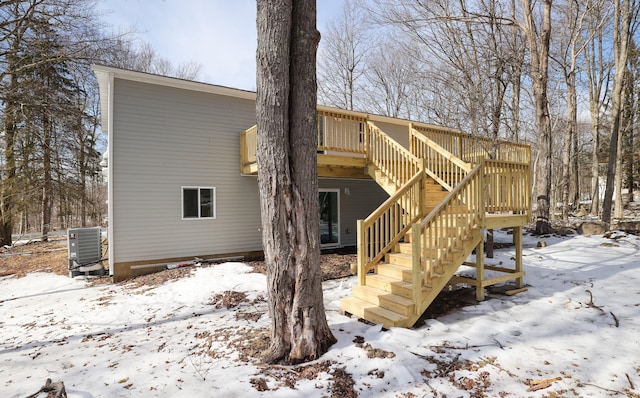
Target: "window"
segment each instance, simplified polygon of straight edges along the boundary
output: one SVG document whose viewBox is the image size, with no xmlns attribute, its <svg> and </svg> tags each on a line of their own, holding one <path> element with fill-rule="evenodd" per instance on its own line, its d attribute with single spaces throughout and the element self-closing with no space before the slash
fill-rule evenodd
<svg viewBox="0 0 640 398">
<path fill-rule="evenodd" d="M 182 219 L 201 219 L 206 218 L 215 219 L 216 215 L 216 211 L 215 188 L 211 187 L 182 187 Z"/>
</svg>

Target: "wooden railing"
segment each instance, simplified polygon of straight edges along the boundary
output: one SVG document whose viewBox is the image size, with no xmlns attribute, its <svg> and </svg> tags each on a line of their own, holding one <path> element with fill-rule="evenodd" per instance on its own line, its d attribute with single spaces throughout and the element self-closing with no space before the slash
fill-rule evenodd
<svg viewBox="0 0 640 398">
<path fill-rule="evenodd" d="M 257 138 L 257 125 L 255 125 L 241 133 L 240 138 L 241 171 L 244 167 L 256 162 Z"/>
<path fill-rule="evenodd" d="M 410 126 L 410 152 L 419 158 L 425 160 L 425 169 L 428 175 L 434 179 L 446 189 L 450 191 L 464 178 L 471 169 L 471 165 L 463 161 L 454 155 L 449 151 L 416 130 L 412 123 Z"/>
<path fill-rule="evenodd" d="M 510 142 L 502 140 L 494 141 L 490 139 L 481 137 L 475 137 L 456 130 L 418 124 L 414 124 L 413 129 L 424 135 L 455 156 L 466 162 L 477 164 L 482 156 L 487 159 L 492 157 L 492 152 L 495 152 L 495 159 L 500 160 L 521 163 L 530 163 L 531 159 L 530 145 Z"/>
<path fill-rule="evenodd" d="M 422 160 L 415 156 L 408 150 L 379 129 L 373 122 L 367 122 L 367 140 L 368 144 L 367 151 L 367 160 L 384 173 L 398 188 L 403 186 L 411 179 L 422 169 Z"/>
<path fill-rule="evenodd" d="M 424 190 L 425 172 L 420 169 L 413 177 L 364 220 L 358 220 L 357 229 L 357 248 L 358 279 L 361 285 L 365 285 L 365 276 L 400 240 L 414 223 L 418 222 L 424 215 Z"/>
<path fill-rule="evenodd" d="M 486 211 L 490 213 L 507 212 L 515 214 L 527 214 L 531 206 L 531 193 L 530 166 L 527 164 L 512 162 L 495 160 L 488 160 L 485 162 L 483 195 L 485 202 Z"/>
<path fill-rule="evenodd" d="M 318 150 L 333 152 L 345 152 L 355 154 L 365 154 L 366 150 L 366 134 L 365 130 L 367 121 L 365 117 L 353 114 L 325 111 L 318 110 L 318 115 L 317 134 Z"/>
<path fill-rule="evenodd" d="M 452 255 L 456 248 L 462 247 L 463 241 L 471 236 L 472 230 L 482 223 L 485 212 L 482 189 L 483 190 L 484 161 L 481 157 L 480 164 L 476 165 L 458 185 L 448 194 L 446 198 L 417 225 L 412 238 L 414 266 L 420 268 L 413 270 L 414 275 L 422 275 L 422 280 L 419 286 L 413 288 L 419 290 L 423 286 L 429 286 L 435 273 L 443 273 L 442 267 L 446 257 Z"/>
</svg>

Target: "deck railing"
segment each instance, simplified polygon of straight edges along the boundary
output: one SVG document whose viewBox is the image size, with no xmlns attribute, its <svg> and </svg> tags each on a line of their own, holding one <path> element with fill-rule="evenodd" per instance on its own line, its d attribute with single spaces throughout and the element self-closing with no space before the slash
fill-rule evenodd
<svg viewBox="0 0 640 398">
<path fill-rule="evenodd" d="M 240 146 L 241 166 L 241 170 L 246 166 L 256 163 L 257 137 L 257 125 L 255 125 L 241 133 L 240 138 Z"/>
<path fill-rule="evenodd" d="M 410 152 L 417 156 L 418 158 L 425 159 L 425 169 L 427 173 L 445 188 L 450 191 L 464 178 L 471 169 L 471 165 L 463 161 L 454 155 L 449 151 L 416 130 L 412 123 L 410 126 Z"/>
<path fill-rule="evenodd" d="M 488 138 L 476 137 L 461 132 L 456 130 L 418 124 L 414 124 L 413 129 L 424 135 L 455 156 L 466 162 L 477 164 L 482 157 L 487 159 L 491 157 L 495 145 L 495 159 L 499 160 L 522 163 L 530 163 L 531 159 L 530 145 L 510 142 L 502 140 L 494 141 Z"/>
<path fill-rule="evenodd" d="M 483 190 L 486 212 L 493 213 L 508 212 L 514 214 L 527 214 L 531 206 L 531 193 L 530 166 L 527 164 L 496 160 L 489 160 L 485 161 L 484 180 L 485 186 Z"/>
<path fill-rule="evenodd" d="M 343 152 L 355 154 L 366 154 L 366 136 L 365 131 L 367 122 L 365 117 L 353 114 L 319 110 L 318 115 L 317 134 L 318 150 L 332 152 Z"/>
</svg>

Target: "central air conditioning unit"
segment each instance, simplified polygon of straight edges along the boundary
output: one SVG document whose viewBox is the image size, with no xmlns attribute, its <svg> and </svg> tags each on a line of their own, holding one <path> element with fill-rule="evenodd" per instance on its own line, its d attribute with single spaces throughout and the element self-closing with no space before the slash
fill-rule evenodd
<svg viewBox="0 0 640 398">
<path fill-rule="evenodd" d="M 102 250 L 101 227 L 91 227 L 89 228 L 72 228 L 67 230 L 68 250 L 68 267 L 71 277 L 82 275 L 104 275 L 105 271 L 102 262 Z"/>
</svg>

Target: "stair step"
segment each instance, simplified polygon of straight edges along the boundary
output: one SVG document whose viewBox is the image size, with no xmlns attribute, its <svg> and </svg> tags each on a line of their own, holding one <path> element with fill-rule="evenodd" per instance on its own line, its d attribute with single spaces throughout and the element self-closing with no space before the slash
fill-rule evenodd
<svg viewBox="0 0 640 398">
<path fill-rule="evenodd" d="M 437 183 L 428 183 L 428 181 L 425 185 L 425 191 L 429 193 L 443 192 L 447 194 L 448 194 L 448 191 L 444 190 L 443 191 L 443 187 Z"/>
<path fill-rule="evenodd" d="M 378 274 L 401 280 L 408 282 L 412 282 L 413 278 L 412 269 L 409 267 L 402 265 L 390 263 L 379 263 L 377 267 L 377 272 Z"/>
<path fill-rule="evenodd" d="M 409 268 L 409 272 L 413 261 L 412 254 L 400 253 L 395 253 L 394 252 L 386 254 L 386 261 L 391 264 L 401 265 Z"/>
<path fill-rule="evenodd" d="M 404 315 L 412 315 L 415 309 L 414 301 L 410 299 L 368 286 L 353 286 L 353 297 L 366 301 L 388 310 Z"/>
<path fill-rule="evenodd" d="M 411 283 L 407 282 L 394 278 L 378 274 L 367 274 L 366 277 L 366 285 L 395 294 L 399 295 L 406 298 L 411 299 L 412 297 L 412 287 Z"/>
<path fill-rule="evenodd" d="M 404 327 L 408 322 L 408 317 L 404 315 L 379 307 L 373 304 L 352 296 L 341 299 L 341 308 L 346 312 L 376 324 L 381 324 L 386 328 L 397 326 Z"/>
</svg>

